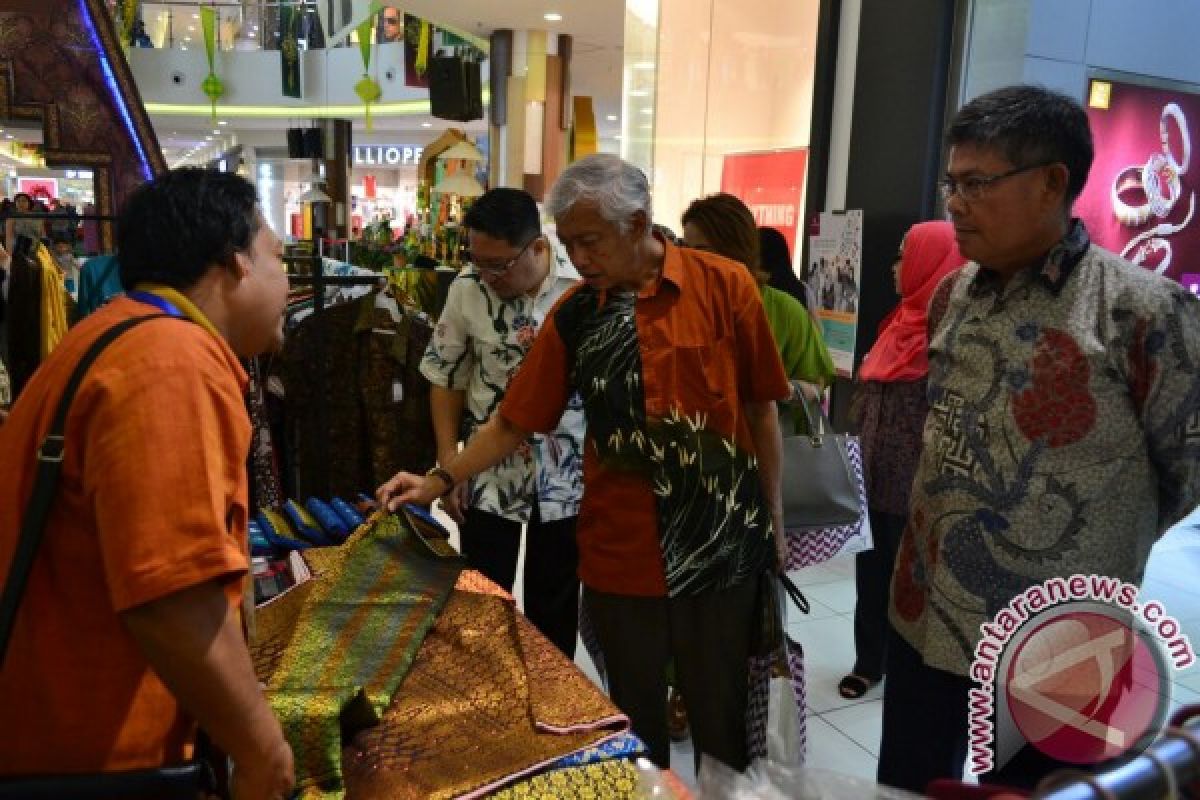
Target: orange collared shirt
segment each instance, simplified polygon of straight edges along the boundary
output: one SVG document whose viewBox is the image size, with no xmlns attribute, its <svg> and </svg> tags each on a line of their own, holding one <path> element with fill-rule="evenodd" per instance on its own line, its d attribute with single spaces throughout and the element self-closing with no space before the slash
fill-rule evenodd
<svg viewBox="0 0 1200 800">
<path fill-rule="evenodd" d="M 210 580 L 223 581 L 231 608 L 240 606 L 242 578 L 248 567 L 245 554 L 247 515 L 246 461 L 251 433 L 243 398 L 246 376 L 228 344 L 196 323 L 168 319 L 148 321 L 117 338 L 91 367 L 72 404 L 66 427 L 66 451 L 53 509 L 21 606 L 0 678 L 0 730 L 7 732 L 0 750 L 0 774 L 113 771 L 177 763 L 189 757 L 194 726 L 153 671 L 118 618 L 123 611 Z M 6 579 L 25 506 L 32 488 L 35 452 L 50 423 L 60 392 L 82 354 L 100 334 L 126 318 L 156 313 L 156 308 L 120 297 L 72 329 L 26 387 L 0 432 L 0 581 Z"/>
<path fill-rule="evenodd" d="M 584 493 L 578 526 L 581 578 L 588 587 L 605 592 L 643 596 L 680 595 L 727 587 L 755 578 L 775 558 L 769 517 L 763 501 L 744 404 L 780 400 L 790 391 L 754 279 L 744 267 L 721 257 L 666 244 L 662 278 L 639 294 L 599 291 L 583 285 L 567 294 L 548 318 L 508 391 L 499 412 L 514 425 L 531 432 L 552 430 L 573 392 L 582 395 L 588 424 L 584 461 Z"/>
</svg>

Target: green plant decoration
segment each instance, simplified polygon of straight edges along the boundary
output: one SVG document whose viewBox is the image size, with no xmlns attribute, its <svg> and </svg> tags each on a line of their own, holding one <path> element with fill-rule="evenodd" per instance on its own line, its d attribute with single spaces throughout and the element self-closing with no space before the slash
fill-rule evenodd
<svg viewBox="0 0 1200 800">
<path fill-rule="evenodd" d="M 223 81 L 215 74 L 216 12 L 214 8 L 202 7 L 200 13 L 209 72 L 202 83 L 201 87 L 205 95 L 210 99 L 212 114 L 212 119 L 215 125 L 217 119 L 216 103 L 225 92 Z"/>
<path fill-rule="evenodd" d="M 364 69 L 362 77 L 354 86 L 355 93 L 363 101 L 365 108 L 365 127 L 368 132 L 372 130 L 371 104 L 377 101 L 382 95 L 382 90 L 379 83 L 372 78 L 369 73 L 372 46 L 371 37 L 374 24 L 372 18 L 367 18 L 357 28 L 358 41 Z"/>
</svg>

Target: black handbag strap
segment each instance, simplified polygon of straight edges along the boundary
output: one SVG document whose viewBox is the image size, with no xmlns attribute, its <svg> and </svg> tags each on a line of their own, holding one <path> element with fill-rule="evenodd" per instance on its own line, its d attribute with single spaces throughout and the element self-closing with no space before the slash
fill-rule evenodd
<svg viewBox="0 0 1200 800">
<path fill-rule="evenodd" d="M 123 320 L 99 336 L 80 359 L 61 394 L 50 426 L 37 451 L 37 469 L 30 498 L 23 513 L 20 533 L 0 600 L 0 665 L 3 664 L 19 606 L 43 537 L 45 524 L 51 510 L 62 466 L 65 448 L 65 425 L 71 404 L 88 370 L 105 348 L 131 328 L 152 319 L 171 318 L 170 314 L 152 314 Z"/>
<path fill-rule="evenodd" d="M 810 605 L 806 598 L 798 587 L 785 572 L 781 571 L 779 574 L 780 581 L 786 594 L 803 614 L 810 614 Z"/>
</svg>

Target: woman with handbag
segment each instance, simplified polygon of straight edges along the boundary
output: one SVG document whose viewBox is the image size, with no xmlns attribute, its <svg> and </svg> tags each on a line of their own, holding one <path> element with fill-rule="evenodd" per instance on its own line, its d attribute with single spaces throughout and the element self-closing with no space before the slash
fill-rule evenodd
<svg viewBox="0 0 1200 800">
<path fill-rule="evenodd" d="M 786 292 L 767 284 L 772 276 L 763 269 L 760 233 L 751 211 L 740 199 L 728 193 L 718 193 L 693 201 L 682 217 L 684 246 L 710 251 L 743 264 L 755 278 L 759 285 L 764 307 L 776 346 L 789 379 L 801 382 L 805 394 L 811 399 L 817 399 L 834 378 L 835 368 L 818 327 L 801 302 Z M 794 419 L 797 431 L 803 430 L 805 424 L 798 411 Z"/>
<path fill-rule="evenodd" d="M 693 201 L 682 216 L 684 246 L 712 252 L 743 264 L 751 273 L 759 285 L 765 312 L 785 371 L 797 395 L 802 394 L 811 400 L 817 399 L 833 379 L 835 372 L 832 360 L 816 324 L 799 300 L 786 292 L 768 285 L 771 275 L 762 268 L 760 233 L 752 213 L 740 199 L 728 193 L 718 193 Z M 668 702 L 668 730 L 677 742 L 687 736 L 687 715 L 681 695 L 672 687 Z M 794 411 L 793 426 L 796 432 L 806 431 L 808 426 L 800 409 Z"/>
<path fill-rule="evenodd" d="M 948 222 L 934 221 L 915 224 L 903 239 L 894 263 L 895 283 L 901 302 L 880 325 L 878 338 L 860 368 L 858 405 L 869 519 L 875 544 L 873 549 L 856 555 L 857 598 L 854 621 L 856 660 L 852 671 L 837 684 L 841 697 L 857 700 L 883 678 L 884 651 L 888 628 L 888 594 L 897 548 L 907 520 L 910 489 L 921 449 L 922 431 L 928 408 L 926 397 L 927 355 L 927 314 L 929 303 L 942 279 L 966 263 L 957 249 L 953 227 Z"/>
</svg>

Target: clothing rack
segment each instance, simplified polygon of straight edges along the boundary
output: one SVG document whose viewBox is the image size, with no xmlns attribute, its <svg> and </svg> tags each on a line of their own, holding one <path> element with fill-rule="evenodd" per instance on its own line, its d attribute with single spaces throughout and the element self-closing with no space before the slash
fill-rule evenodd
<svg viewBox="0 0 1200 800">
<path fill-rule="evenodd" d="M 1195 719 L 1178 728 L 1167 728 L 1159 739 L 1136 757 L 1095 775 L 1074 775 L 1069 771 L 1056 773 L 1062 780 L 1050 779 L 1052 788 L 1039 790 L 1034 796 L 1042 800 L 1104 800 L 1109 797 L 1124 800 L 1158 800 L 1165 797 L 1181 797 L 1183 788 L 1200 779 L 1200 719 Z"/>
<path fill-rule="evenodd" d="M 319 314 L 325 309 L 325 292 L 327 288 L 338 286 L 375 286 L 386 280 L 383 276 L 328 276 L 324 274 L 323 256 L 319 253 L 311 255 L 284 256 L 284 260 L 289 266 L 306 262 L 310 264 L 310 275 L 296 274 L 289 268 L 288 278 L 290 285 L 311 285 L 313 289 L 313 314 Z M 328 465 L 329 441 L 328 413 L 323 392 L 317 390 L 314 394 L 314 426 L 316 430 L 311 431 L 314 456 L 322 485 L 329 486 Z M 318 363 L 324 363 L 326 342 L 318 337 L 315 341 L 315 353 L 314 360 Z M 375 487 L 363 487 L 370 490 Z"/>
</svg>

